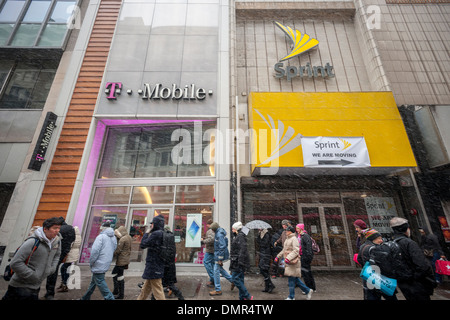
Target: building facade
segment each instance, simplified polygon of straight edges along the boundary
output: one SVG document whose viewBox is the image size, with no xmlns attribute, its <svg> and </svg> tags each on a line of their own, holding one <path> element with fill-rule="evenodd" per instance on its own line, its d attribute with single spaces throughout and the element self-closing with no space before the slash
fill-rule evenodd
<svg viewBox="0 0 450 320">
<path fill-rule="evenodd" d="M 256 1 L 188 0 L 184 1 L 136 0 L 59 1 L 3 0 L 0 5 L 2 76 L 0 108 L 0 165 L 1 215 L 0 239 L 4 263 L 33 226 L 52 216 L 64 216 L 67 222 L 81 228 L 83 241 L 79 264 L 88 263 L 90 249 L 102 223 L 108 221 L 115 227 L 125 225 L 133 237 L 132 268 L 143 269 L 145 253 L 138 247 L 143 231 L 155 215 L 162 215 L 176 236 L 178 268 L 193 272 L 202 269 L 203 248 L 200 241 L 208 219 L 214 219 L 229 232 L 234 221 L 264 220 L 272 225 L 271 233 L 279 230 L 283 218 L 303 223 L 322 248 L 313 263 L 317 269 L 352 269 L 355 238 L 353 221 L 359 218 L 388 235 L 387 221 L 394 215 L 408 218 L 418 239 L 417 226 L 425 226 L 438 236 L 445 250 L 450 242 L 449 231 L 448 145 L 450 137 L 445 125 L 450 106 L 449 69 L 449 3 L 399 3 L 392 0 L 342 1 Z M 255 231 L 249 232 L 249 247 L 253 253 Z"/>
</svg>

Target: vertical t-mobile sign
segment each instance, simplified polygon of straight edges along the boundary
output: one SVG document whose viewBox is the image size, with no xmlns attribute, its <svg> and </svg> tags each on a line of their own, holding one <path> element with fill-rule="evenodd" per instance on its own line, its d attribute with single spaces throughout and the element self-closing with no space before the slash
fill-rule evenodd
<svg viewBox="0 0 450 320">
<path fill-rule="evenodd" d="M 28 169 L 34 170 L 39 172 L 42 164 L 45 160 L 45 155 L 47 150 L 50 143 L 50 140 L 54 131 L 57 118 L 56 114 L 52 113 L 53 112 L 48 112 L 45 119 L 38 139 L 32 156 L 29 164 Z"/>
</svg>

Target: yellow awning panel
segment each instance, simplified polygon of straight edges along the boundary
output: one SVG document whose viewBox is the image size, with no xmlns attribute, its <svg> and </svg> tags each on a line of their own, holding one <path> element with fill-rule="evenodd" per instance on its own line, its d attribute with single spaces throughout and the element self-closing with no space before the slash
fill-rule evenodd
<svg viewBox="0 0 450 320">
<path fill-rule="evenodd" d="M 364 138 L 370 158 L 370 167 L 416 167 L 416 162 L 402 120 L 393 96 L 392 92 L 312 93 L 254 93 L 249 95 L 249 125 L 255 135 L 251 138 L 252 150 L 252 171 L 258 167 L 304 167 L 301 141 L 301 137 L 360 137 Z"/>
</svg>

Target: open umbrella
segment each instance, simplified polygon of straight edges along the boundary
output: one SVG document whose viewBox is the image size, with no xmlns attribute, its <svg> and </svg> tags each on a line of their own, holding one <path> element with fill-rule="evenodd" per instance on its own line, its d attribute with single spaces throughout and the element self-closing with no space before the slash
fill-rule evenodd
<svg viewBox="0 0 450 320">
<path fill-rule="evenodd" d="M 249 222 L 244 226 L 250 229 L 263 229 L 272 228 L 271 225 L 261 220 L 254 220 Z"/>
</svg>

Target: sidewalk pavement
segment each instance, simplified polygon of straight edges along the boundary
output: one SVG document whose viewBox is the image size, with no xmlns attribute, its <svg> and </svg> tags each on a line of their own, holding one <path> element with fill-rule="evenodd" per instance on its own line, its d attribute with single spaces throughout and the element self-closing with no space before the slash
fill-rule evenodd
<svg viewBox="0 0 450 320">
<path fill-rule="evenodd" d="M 363 292 L 362 281 L 357 271 L 351 272 L 329 271 L 313 271 L 317 289 L 312 295 L 311 300 L 363 300 Z M 177 277 L 177 287 L 181 290 L 185 300 L 238 300 L 238 289 L 231 290 L 231 285 L 225 278 L 221 278 L 222 290 L 222 295 L 213 297 L 208 294 L 213 288 L 207 287 L 208 278 L 206 272 L 184 273 L 178 272 Z M 271 294 L 263 292 L 264 286 L 263 276 L 256 274 L 246 274 L 244 283 L 254 300 L 284 300 L 288 295 L 288 277 L 271 278 L 276 287 Z M 77 300 L 83 296 L 90 282 L 91 274 L 88 267 L 80 266 L 79 287 L 64 293 L 55 293 L 55 300 Z M 140 292 L 138 284 L 142 282 L 141 271 L 125 270 L 125 300 L 136 300 Z M 432 300 L 450 300 L 450 283 L 448 279 L 433 292 Z M 0 281 L 0 298 L 6 291 L 8 284 L 2 277 Z M 106 281 L 111 291 L 113 287 L 113 283 L 110 270 L 106 275 Z M 300 289 L 296 287 L 295 300 L 306 300 Z M 97 288 L 90 299 L 95 300 L 104 300 Z M 44 280 L 40 292 L 40 298 L 46 293 Z M 403 295 L 399 292 L 397 296 L 399 300 L 404 300 Z M 61 277 L 58 276 L 57 288 L 60 284 Z M 177 298 L 166 297 L 170 300 L 177 300 Z"/>
</svg>

